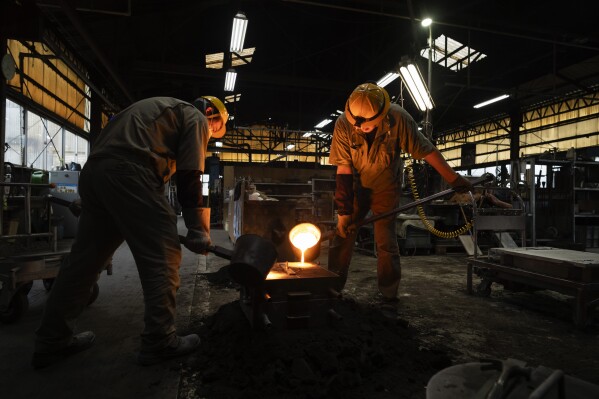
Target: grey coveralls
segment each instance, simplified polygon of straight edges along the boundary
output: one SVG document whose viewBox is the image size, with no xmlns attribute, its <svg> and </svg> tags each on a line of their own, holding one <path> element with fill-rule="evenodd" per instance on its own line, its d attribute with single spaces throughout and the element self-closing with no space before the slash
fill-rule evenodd
<svg viewBox="0 0 599 399">
<path fill-rule="evenodd" d="M 399 206 L 400 177 L 401 169 L 401 151 L 409 153 L 416 159 L 421 159 L 434 150 L 433 144 L 418 130 L 416 122 L 403 108 L 396 104 L 391 104 L 388 114 L 377 128 L 376 135 L 370 149 L 363 132 L 351 125 L 344 114 L 338 118 L 334 129 L 329 160 L 329 164 L 351 166 L 354 177 L 354 206 L 352 219 L 355 224 L 365 218 L 369 210 L 375 215 L 389 211 Z M 395 223 L 397 215 L 392 215 L 374 222 L 374 234 L 378 256 L 377 265 L 378 287 L 384 298 L 396 298 L 401 275 L 401 270 Z M 345 284 L 357 234 L 355 231 L 345 239 L 337 235 L 332 242 L 328 258 L 328 268 L 341 276 L 342 286 L 337 288 L 342 289 Z"/>
<path fill-rule="evenodd" d="M 203 170 L 209 134 L 207 120 L 193 105 L 173 98 L 159 97 L 139 101 L 116 115 L 99 134 L 80 176 L 79 191 L 82 201 L 82 211 L 75 240 L 70 253 L 70 262 L 64 262 L 54 283 L 46 305 L 41 325 L 37 331 L 36 352 L 52 351 L 67 345 L 72 337 L 76 318 L 87 304 L 91 288 L 114 252 L 125 240 L 129 246 L 136 263 L 144 294 L 145 311 L 141 347 L 145 352 L 162 349 L 175 341 L 176 292 L 179 286 L 179 270 L 181 251 L 177 229 L 176 216 L 165 196 L 164 185 L 176 170 Z"/>
</svg>

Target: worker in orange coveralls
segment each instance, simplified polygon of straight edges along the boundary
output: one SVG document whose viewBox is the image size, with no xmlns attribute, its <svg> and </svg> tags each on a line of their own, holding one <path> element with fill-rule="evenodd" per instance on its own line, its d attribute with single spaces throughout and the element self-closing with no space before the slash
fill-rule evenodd
<svg viewBox="0 0 599 399">
<path fill-rule="evenodd" d="M 402 107 L 391 102 L 387 90 L 372 83 L 364 83 L 356 87 L 347 100 L 344 113 L 337 119 L 332 140 L 329 163 L 337 166 L 335 199 L 338 215 L 336 235 L 329 249 L 328 268 L 339 275 L 341 281 L 339 289 L 343 289 L 346 281 L 357 233 L 351 226 L 364 219 L 370 210 L 375 216 L 399 207 L 401 159 L 401 153 L 406 152 L 416 159 L 423 159 L 439 172 L 445 181 L 457 191 L 467 191 L 472 189 L 470 182 L 452 169 L 438 150 L 418 129 L 416 122 Z M 401 278 L 400 256 L 396 233 L 396 214 L 374 222 L 374 235 L 378 257 L 377 263 L 378 288 L 382 297 L 381 309 L 395 315 L 398 289 Z"/>
</svg>

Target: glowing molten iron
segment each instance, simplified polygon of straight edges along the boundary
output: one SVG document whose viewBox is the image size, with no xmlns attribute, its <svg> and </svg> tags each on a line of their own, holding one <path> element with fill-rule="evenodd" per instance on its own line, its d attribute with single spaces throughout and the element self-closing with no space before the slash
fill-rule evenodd
<svg viewBox="0 0 599 399">
<path fill-rule="evenodd" d="M 301 250 L 301 263 L 304 264 L 304 259 L 305 251 L 318 243 L 321 237 L 321 233 L 318 227 L 310 223 L 301 223 L 292 228 L 289 234 L 289 238 L 291 243 L 297 248 Z"/>
</svg>

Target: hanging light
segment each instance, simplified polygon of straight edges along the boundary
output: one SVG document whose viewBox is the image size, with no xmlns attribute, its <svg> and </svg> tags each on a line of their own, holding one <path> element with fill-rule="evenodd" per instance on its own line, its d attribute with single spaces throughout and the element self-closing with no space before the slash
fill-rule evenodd
<svg viewBox="0 0 599 399">
<path fill-rule="evenodd" d="M 389 72 L 376 82 L 377 85 L 381 87 L 385 87 L 386 86 L 395 80 L 399 77 L 399 73 L 395 72 Z"/>
<path fill-rule="evenodd" d="M 226 72 L 224 90 L 226 92 L 233 92 L 235 87 L 236 78 L 237 74 L 235 70 L 231 68 Z"/>
<path fill-rule="evenodd" d="M 434 106 L 429 91 L 416 64 L 410 61 L 404 61 L 400 66 L 400 73 L 402 80 L 407 87 L 412 98 L 421 111 L 431 110 Z"/>
<path fill-rule="evenodd" d="M 324 119 L 316 125 L 313 127 L 317 128 L 321 128 L 327 125 L 332 122 L 332 119 Z"/>
<path fill-rule="evenodd" d="M 242 51 L 244 43 L 246 31 L 247 30 L 248 20 L 243 12 L 239 11 L 234 17 L 232 31 L 230 47 L 230 51 L 238 53 Z"/>
<path fill-rule="evenodd" d="M 473 106 L 475 108 L 480 108 L 493 103 L 500 101 L 509 97 L 508 93 L 503 95 L 499 96 L 480 103 Z"/>
</svg>

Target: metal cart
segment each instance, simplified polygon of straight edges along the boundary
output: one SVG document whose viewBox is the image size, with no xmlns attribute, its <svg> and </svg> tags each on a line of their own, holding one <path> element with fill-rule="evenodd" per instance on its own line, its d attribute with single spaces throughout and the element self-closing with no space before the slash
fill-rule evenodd
<svg viewBox="0 0 599 399">
<path fill-rule="evenodd" d="M 467 277 L 467 292 L 485 296 L 490 295 L 492 282 L 501 284 L 507 289 L 513 291 L 531 291 L 547 289 L 575 297 L 573 319 L 576 326 L 581 328 L 586 326 L 592 313 L 599 304 L 599 254 L 587 252 L 547 247 L 526 247 L 525 231 L 526 225 L 526 216 L 523 208 L 515 210 L 491 210 L 475 209 L 475 217 L 473 238 L 475 245 L 479 231 L 490 230 L 496 232 L 519 231 L 522 238 L 522 247 L 509 246 L 500 248 L 491 248 L 486 255 L 480 256 L 475 252 L 468 262 Z M 474 272 L 482 279 L 474 290 L 472 276 Z"/>
<path fill-rule="evenodd" d="M 58 240 L 57 223 L 51 218 L 52 203 L 57 203 L 62 206 L 68 206 L 70 202 L 55 198 L 50 195 L 36 196 L 31 196 L 32 188 L 46 189 L 51 188 L 51 184 L 11 183 L 3 182 L 0 186 L 17 187 L 21 195 L 7 197 L 15 201 L 11 202 L 23 207 L 24 232 L 18 233 L 0 234 L 0 239 L 4 248 L 10 248 L 9 253 L 0 257 L 0 323 L 10 323 L 18 321 L 27 310 L 29 305 L 27 296 L 35 280 L 42 280 L 46 290 L 50 290 L 62 263 L 67 261 L 71 246 L 73 240 Z M 47 224 L 45 232 L 32 233 L 32 202 L 45 210 L 45 216 Z M 88 304 L 94 303 L 99 293 L 99 287 L 96 283 L 92 288 Z M 106 268 L 108 274 L 112 274 L 112 265 L 108 264 Z"/>
</svg>

